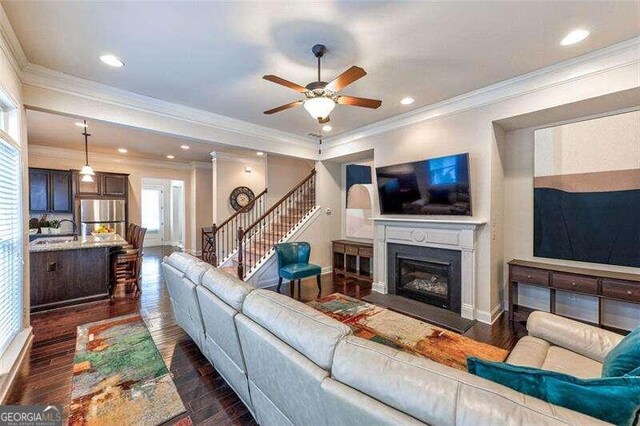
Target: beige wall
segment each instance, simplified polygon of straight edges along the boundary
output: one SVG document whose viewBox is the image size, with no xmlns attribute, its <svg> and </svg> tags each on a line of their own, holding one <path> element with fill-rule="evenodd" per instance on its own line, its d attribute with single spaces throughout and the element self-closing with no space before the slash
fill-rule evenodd
<svg viewBox="0 0 640 426">
<path fill-rule="evenodd" d="M 321 209 L 319 218 L 315 221 L 298 237 L 296 241 L 308 241 L 312 247 L 310 262 L 326 268 L 332 265 L 332 252 L 331 241 L 341 237 L 341 183 L 342 177 L 341 164 L 336 162 L 325 161 L 316 163 L 316 203 Z"/>
<path fill-rule="evenodd" d="M 163 166 L 163 162 L 128 161 L 119 157 L 115 158 L 105 155 L 96 155 L 90 158 L 90 163 L 96 171 L 123 173 L 129 173 L 129 197 L 128 210 L 130 222 L 141 223 L 141 212 L 140 201 L 142 185 L 142 178 L 166 179 L 183 181 L 185 185 L 185 247 L 192 252 L 198 250 L 200 230 L 199 226 L 208 223 L 204 218 L 210 217 L 211 195 L 210 185 L 211 181 L 211 172 L 206 170 L 207 164 L 204 170 L 198 169 L 198 173 L 194 174 L 196 181 L 192 180 L 192 167 L 187 164 L 182 165 L 170 164 Z M 78 151 L 52 149 L 45 147 L 33 147 L 28 157 L 29 167 L 40 167 L 64 170 L 77 169 L 83 165 L 82 153 Z M 197 191 L 197 203 L 193 204 L 193 200 L 194 182 Z M 197 212 L 196 217 L 190 212 Z"/>
<path fill-rule="evenodd" d="M 245 186 L 249 188 L 257 195 L 265 189 L 266 185 L 266 169 L 264 161 L 256 160 L 252 158 L 244 159 L 240 157 L 228 158 L 214 158 L 213 165 L 213 173 L 215 173 L 215 179 L 212 177 L 212 182 L 215 180 L 215 184 L 212 183 L 212 189 L 214 195 L 215 205 L 213 209 L 217 223 L 219 224 L 235 213 L 229 201 L 229 196 L 234 189 L 240 186 Z M 248 174 L 245 170 L 246 166 L 251 167 L 252 171 Z"/>
<path fill-rule="evenodd" d="M 533 200 L 534 148 L 538 142 L 545 144 L 546 138 L 539 139 L 540 131 L 532 127 L 506 132 L 504 140 L 504 243 L 503 264 L 515 258 L 530 260 L 543 260 L 563 265 L 580 266 L 615 271 L 638 273 L 637 268 L 579 262 L 556 259 L 548 260 L 533 257 Z M 640 112 L 630 114 L 610 116 L 603 120 L 584 121 L 550 129 L 556 136 L 561 135 L 563 149 L 580 157 L 584 163 L 587 153 L 594 165 L 615 158 L 617 154 L 600 150 L 599 144 L 611 147 L 618 143 L 626 147 L 627 158 L 620 161 L 631 167 L 640 167 L 640 129 L 637 125 Z M 592 322 L 597 322 L 597 308 L 595 299 L 591 297 L 558 293 L 557 304 L 558 312 L 573 316 Z M 640 310 L 637 306 L 613 301 L 604 301 L 604 320 L 605 324 L 627 329 L 635 328 L 640 322 Z M 549 302 L 548 290 L 523 287 L 519 292 L 519 302 L 525 306 L 547 310 Z M 571 161 L 565 161 L 566 167 L 570 167 Z M 547 130 L 542 130 L 543 136 Z"/>
<path fill-rule="evenodd" d="M 213 210 L 213 177 L 212 168 L 207 166 L 193 166 L 191 172 L 192 201 L 188 210 L 192 215 L 192 223 L 194 223 L 192 230 L 193 234 L 191 248 L 199 255 L 201 252 L 201 229 L 204 227 L 210 227 L 214 221 Z"/>
<path fill-rule="evenodd" d="M 268 202 L 270 206 L 277 202 L 297 184 L 307 177 L 314 167 L 314 162 L 310 160 L 306 160 L 298 158 L 281 156 L 270 154 L 267 158 L 267 174 Z"/>
</svg>

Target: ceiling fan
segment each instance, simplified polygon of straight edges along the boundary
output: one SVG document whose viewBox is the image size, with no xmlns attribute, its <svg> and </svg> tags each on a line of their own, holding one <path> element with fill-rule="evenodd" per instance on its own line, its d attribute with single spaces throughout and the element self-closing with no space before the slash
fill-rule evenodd
<svg viewBox="0 0 640 426">
<path fill-rule="evenodd" d="M 304 87 L 274 75 L 264 75 L 264 79 L 292 89 L 305 95 L 305 99 L 296 101 L 265 111 L 264 114 L 272 114 L 302 105 L 309 114 L 320 123 L 329 123 L 329 115 L 337 104 L 363 107 L 375 109 L 381 106 L 382 101 L 378 100 L 348 96 L 344 96 L 339 93 L 342 89 L 366 75 L 365 70 L 357 66 L 353 66 L 328 83 L 321 80 L 321 59 L 327 50 L 323 44 L 316 44 L 311 49 L 317 60 L 317 68 L 318 80 L 310 83 Z"/>
</svg>

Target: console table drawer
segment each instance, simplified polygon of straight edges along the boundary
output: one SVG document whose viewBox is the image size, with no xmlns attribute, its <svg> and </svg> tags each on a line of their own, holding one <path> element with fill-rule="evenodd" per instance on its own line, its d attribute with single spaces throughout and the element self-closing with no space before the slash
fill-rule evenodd
<svg viewBox="0 0 640 426">
<path fill-rule="evenodd" d="M 368 257 L 372 257 L 373 255 L 373 248 L 369 247 L 359 247 L 358 251 L 359 255 L 359 256 Z"/>
<path fill-rule="evenodd" d="M 345 246 L 344 244 L 334 243 L 333 246 L 333 250 L 334 252 L 343 253 L 345 252 Z"/>
<path fill-rule="evenodd" d="M 345 253 L 349 255 L 352 255 L 357 256 L 358 254 L 358 248 L 355 246 L 346 245 L 345 248 Z"/>
<path fill-rule="evenodd" d="M 579 292 L 583 293 L 596 294 L 598 293 L 598 282 L 597 278 L 593 278 L 577 275 L 575 275 L 553 272 L 553 281 L 552 285 L 554 288 Z"/>
<path fill-rule="evenodd" d="M 605 296 L 623 300 L 627 300 L 640 303 L 640 285 L 623 281 L 607 280 L 602 280 L 602 294 Z"/>
<path fill-rule="evenodd" d="M 512 280 L 520 282 L 540 285 L 547 286 L 549 283 L 549 272 L 544 270 L 523 267 L 517 266 L 513 266 L 511 272 Z"/>
</svg>

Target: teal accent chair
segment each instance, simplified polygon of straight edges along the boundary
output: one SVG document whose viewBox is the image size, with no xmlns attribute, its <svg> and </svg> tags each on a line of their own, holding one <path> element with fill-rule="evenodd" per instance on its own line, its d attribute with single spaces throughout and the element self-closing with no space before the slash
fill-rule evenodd
<svg viewBox="0 0 640 426">
<path fill-rule="evenodd" d="M 305 242 L 294 242 L 290 243 L 275 244 L 275 251 L 277 255 L 279 280 L 277 288 L 279 294 L 283 280 L 284 278 L 290 281 L 290 296 L 294 297 L 294 285 L 297 279 L 298 285 L 298 294 L 300 298 L 300 291 L 301 279 L 313 276 L 316 276 L 319 296 L 321 293 L 321 267 L 317 265 L 309 263 L 311 248 L 309 243 Z"/>
</svg>

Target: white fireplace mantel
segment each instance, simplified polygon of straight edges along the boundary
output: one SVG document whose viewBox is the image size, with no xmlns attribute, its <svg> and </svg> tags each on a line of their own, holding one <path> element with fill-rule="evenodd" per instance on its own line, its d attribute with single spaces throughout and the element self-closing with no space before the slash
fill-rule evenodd
<svg viewBox="0 0 640 426">
<path fill-rule="evenodd" d="M 461 251 L 461 316 L 470 319 L 476 319 L 476 239 L 477 229 L 487 222 L 474 220 L 436 219 L 379 217 L 373 219 L 375 226 L 375 241 L 374 246 L 375 254 L 373 291 L 387 294 L 387 245 L 390 243 L 457 250 Z"/>
</svg>

